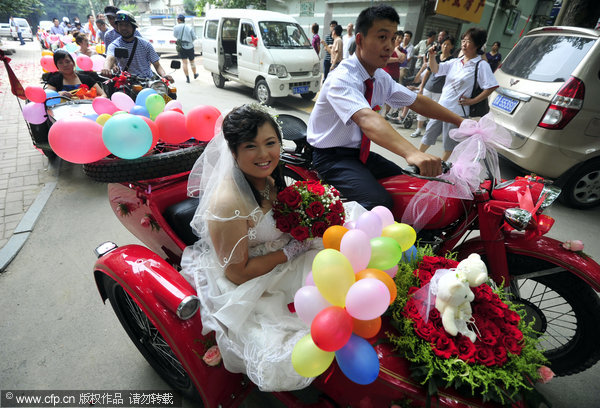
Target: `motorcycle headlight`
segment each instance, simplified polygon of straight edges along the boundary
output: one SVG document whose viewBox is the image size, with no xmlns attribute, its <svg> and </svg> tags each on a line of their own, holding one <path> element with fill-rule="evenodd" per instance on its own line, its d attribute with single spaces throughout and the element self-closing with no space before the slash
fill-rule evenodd
<svg viewBox="0 0 600 408">
<path fill-rule="evenodd" d="M 150 86 L 150 88 L 155 90 L 157 93 L 162 94 L 166 94 L 167 92 L 167 86 L 161 81 L 154 81 Z"/>
<path fill-rule="evenodd" d="M 540 207 L 542 210 L 550 206 L 559 196 L 561 192 L 561 188 L 551 185 L 545 185 L 543 188 L 540 196 L 542 196 L 546 195 L 546 196 Z"/>
<path fill-rule="evenodd" d="M 509 208 L 504 211 L 504 217 L 506 221 L 510 226 L 516 230 L 521 231 L 525 230 L 532 220 L 532 215 L 529 211 L 519 208 Z"/>
<path fill-rule="evenodd" d="M 271 64 L 268 69 L 268 74 L 273 75 L 275 75 L 280 78 L 284 78 L 287 77 L 287 70 L 285 66 L 284 65 L 276 64 Z"/>
<path fill-rule="evenodd" d="M 317 76 L 320 75 L 320 63 L 315 63 L 317 64 L 314 64 L 312 71 L 313 76 Z"/>
</svg>

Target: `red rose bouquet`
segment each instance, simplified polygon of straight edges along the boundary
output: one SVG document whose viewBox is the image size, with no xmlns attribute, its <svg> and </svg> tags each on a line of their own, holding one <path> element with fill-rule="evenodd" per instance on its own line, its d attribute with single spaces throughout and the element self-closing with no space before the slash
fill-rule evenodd
<svg viewBox="0 0 600 408">
<path fill-rule="evenodd" d="M 333 225 L 343 225 L 345 218 L 345 211 L 340 199 L 340 193 L 331 186 L 322 184 L 318 181 L 298 181 L 278 193 L 277 200 L 273 205 L 274 217 L 277 228 L 283 232 L 290 233 L 295 240 L 302 241 L 312 238 L 322 237 L 326 229 Z"/>
</svg>

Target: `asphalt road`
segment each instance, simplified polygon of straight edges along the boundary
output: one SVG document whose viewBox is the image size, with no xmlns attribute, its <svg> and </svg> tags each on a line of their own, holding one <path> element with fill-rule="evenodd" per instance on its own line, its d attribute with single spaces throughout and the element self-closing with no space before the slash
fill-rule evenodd
<svg viewBox="0 0 600 408">
<path fill-rule="evenodd" d="M 109 208 L 105 186 L 85 178 L 79 165 L 61 163 L 58 169 L 58 183 L 28 241 L 14 261 L 0 277 L 0 389 L 77 390 L 162 390 L 169 389 L 142 357 L 124 332 L 110 306 L 101 303 L 92 275 L 95 258 L 93 250 L 99 243 L 109 240 L 121 245 L 138 242 L 122 226 Z M 224 112 L 251 100 L 251 90 L 228 83 L 224 89 L 215 89 L 208 73 L 199 67 L 200 79 L 185 85 L 182 71 L 175 73 L 180 96 L 185 112 L 195 105 L 210 103 Z M 579 407 L 600 407 L 600 397 L 596 388 L 600 381 L 600 364 L 580 374 L 556 379 L 540 388 L 556 408 Z M 600 211 L 575 211 L 557 204 L 546 212 L 557 220 L 550 235 L 561 240 L 580 239 L 586 243 L 586 252 L 600 261 L 600 243 L 597 237 Z M 308 115 L 293 108 L 309 111 L 311 104 L 297 97 L 288 97 L 276 102 L 275 107 L 278 111 L 296 114 L 306 120 Z M 279 406 L 266 396 L 256 393 L 244 406 L 251 407 Z M 508 177 L 517 173 L 511 168 L 502 166 L 503 176 Z M 184 407 L 194 406 L 190 401 L 184 401 Z M 431 152 L 440 153 L 439 143 Z M 411 131 L 401 130 L 407 136 Z"/>
</svg>

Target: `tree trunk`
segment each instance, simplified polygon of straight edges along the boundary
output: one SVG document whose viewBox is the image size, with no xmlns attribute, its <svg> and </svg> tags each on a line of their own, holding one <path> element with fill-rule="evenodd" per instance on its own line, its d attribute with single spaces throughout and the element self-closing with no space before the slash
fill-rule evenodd
<svg viewBox="0 0 600 408">
<path fill-rule="evenodd" d="M 594 28 L 600 15 L 600 2 L 593 0 L 572 0 L 568 1 L 564 0 L 559 15 L 555 25 L 572 26 L 590 28 Z"/>
</svg>

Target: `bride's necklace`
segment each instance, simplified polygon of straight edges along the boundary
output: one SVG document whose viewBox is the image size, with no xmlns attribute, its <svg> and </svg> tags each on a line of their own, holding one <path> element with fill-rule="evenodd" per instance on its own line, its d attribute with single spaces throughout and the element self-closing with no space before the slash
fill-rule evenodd
<svg viewBox="0 0 600 408">
<path fill-rule="evenodd" d="M 259 192 L 262 198 L 266 200 L 270 200 L 271 192 L 271 187 L 269 182 L 267 180 L 266 185 L 264 190 L 259 190 Z"/>
</svg>

